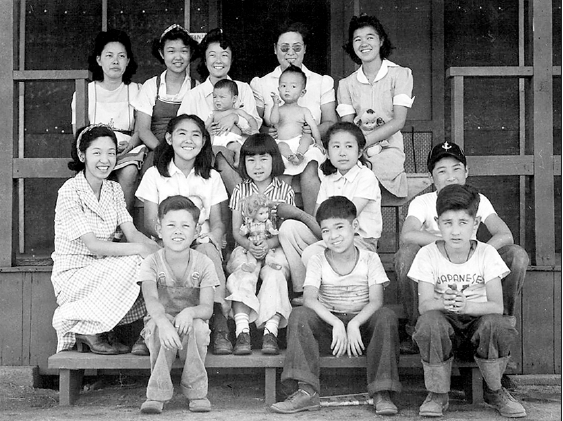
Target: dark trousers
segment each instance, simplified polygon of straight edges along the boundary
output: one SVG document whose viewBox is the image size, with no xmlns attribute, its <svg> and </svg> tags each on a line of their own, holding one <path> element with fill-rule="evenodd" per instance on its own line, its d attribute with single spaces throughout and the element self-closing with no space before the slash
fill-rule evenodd
<svg viewBox="0 0 563 421">
<path fill-rule="evenodd" d="M 332 340 L 332 326 L 325 322 L 312 310 L 306 307 L 298 307 L 293 309 L 289 319 L 287 334 L 288 346 L 282 376 L 282 381 L 292 380 L 309 384 L 320 393 L 320 356 L 333 354 L 330 347 Z M 368 322 L 361 326 L 362 339 L 366 347 L 368 392 L 372 395 L 381 391 L 391 391 L 400 392 L 401 388 L 398 373 L 399 350 L 398 327 L 397 317 L 393 311 L 384 307 L 374 313 Z M 336 314 L 346 325 L 356 315 L 340 315 Z M 348 358 L 345 354 L 342 358 Z"/>
<path fill-rule="evenodd" d="M 456 354 L 458 358 L 473 360 L 474 356 L 483 359 L 496 359 L 510 356 L 510 347 L 517 335 L 517 332 L 512 325 L 509 317 L 495 314 L 491 314 L 478 317 L 448 313 L 443 313 L 437 310 L 427 312 L 419 317 L 413 337 L 419 348 L 422 361 L 432 364 L 439 364 L 449 359 Z"/>
<path fill-rule="evenodd" d="M 406 331 L 411 336 L 419 316 L 418 307 L 418 284 L 410 279 L 407 275 L 412 265 L 412 263 L 420 247 L 413 244 L 404 244 L 397 252 L 394 257 L 395 271 L 399 287 L 400 296 L 407 319 Z M 501 280 L 503 293 L 504 315 L 510 316 L 514 316 L 517 301 L 521 292 L 524 281 L 529 260 L 527 253 L 523 248 L 517 245 L 508 245 L 497 250 L 503 260 L 510 270 L 510 274 Z"/>
</svg>

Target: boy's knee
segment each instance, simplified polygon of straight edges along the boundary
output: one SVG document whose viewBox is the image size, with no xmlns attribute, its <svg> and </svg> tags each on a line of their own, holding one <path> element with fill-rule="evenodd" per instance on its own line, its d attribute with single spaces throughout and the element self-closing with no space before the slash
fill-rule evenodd
<svg viewBox="0 0 563 421">
<path fill-rule="evenodd" d="M 198 345 L 208 345 L 210 340 L 210 330 L 207 322 L 201 319 L 194 319 L 192 327 L 193 331 L 193 335 Z"/>
<path fill-rule="evenodd" d="M 391 327 L 393 329 L 398 328 L 398 319 L 396 313 L 392 310 L 386 307 L 382 307 L 376 311 L 372 317 L 376 320 L 376 325 L 387 326 Z"/>
<path fill-rule="evenodd" d="M 299 225 L 302 224 L 300 221 L 288 219 L 281 224 L 278 235 L 280 240 L 289 240 L 294 238 L 299 229 Z"/>
<path fill-rule="evenodd" d="M 506 328 L 511 328 L 509 320 L 501 315 L 497 314 L 488 314 L 481 317 L 479 324 L 479 330 L 483 332 L 491 332 Z"/>
<path fill-rule="evenodd" d="M 441 327 L 444 323 L 445 319 L 443 315 L 440 311 L 429 311 L 421 315 L 420 315 L 417 321 L 415 331 L 417 336 L 422 335 L 429 335 L 434 330 Z"/>
<path fill-rule="evenodd" d="M 300 306 L 301 307 L 296 307 L 292 309 L 288 322 L 288 328 L 296 328 L 300 325 L 305 324 L 310 317 L 312 310 L 306 307 Z"/>
<path fill-rule="evenodd" d="M 499 251 L 499 253 L 509 268 L 514 272 L 526 270 L 529 264 L 529 258 L 528 254 L 525 249 L 518 245 L 512 244 L 514 245 L 503 246 Z"/>
</svg>

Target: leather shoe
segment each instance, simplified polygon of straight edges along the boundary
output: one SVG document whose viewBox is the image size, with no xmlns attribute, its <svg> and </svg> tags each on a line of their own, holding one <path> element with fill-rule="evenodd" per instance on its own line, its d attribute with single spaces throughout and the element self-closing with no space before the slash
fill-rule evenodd
<svg viewBox="0 0 563 421">
<path fill-rule="evenodd" d="M 103 333 L 101 334 L 89 335 L 79 334 L 75 334 L 76 347 L 79 352 L 88 352 L 89 349 L 93 353 L 105 355 L 116 355 L 119 353 L 117 348 L 109 344 L 107 337 L 107 333 Z"/>
<path fill-rule="evenodd" d="M 108 343 L 113 346 L 117 350 L 119 354 L 126 354 L 130 352 L 131 348 L 128 346 L 122 343 L 117 336 L 114 331 L 110 331 L 108 334 Z"/>
<path fill-rule="evenodd" d="M 389 391 L 383 391 L 375 394 L 373 399 L 374 403 L 374 407 L 377 415 L 395 415 L 399 412 L 396 406 L 392 401 L 389 395 Z"/>
<path fill-rule="evenodd" d="M 213 345 L 213 353 L 216 355 L 227 355 L 233 353 L 233 347 L 231 343 L 228 338 L 228 333 L 226 332 L 217 331 L 214 338 Z"/>
<path fill-rule="evenodd" d="M 278 355 L 279 353 L 279 348 L 277 340 L 277 337 L 270 333 L 266 333 L 263 337 L 262 348 L 261 350 L 263 354 L 270 355 Z"/>
<path fill-rule="evenodd" d="M 131 349 L 131 354 L 141 356 L 148 356 L 151 354 L 150 353 L 143 337 L 139 335 L 139 337 Z"/>
<path fill-rule="evenodd" d="M 238 336 L 233 352 L 234 355 L 247 355 L 252 353 L 251 348 L 251 343 L 250 334 L 247 332 L 241 332 Z"/>
</svg>

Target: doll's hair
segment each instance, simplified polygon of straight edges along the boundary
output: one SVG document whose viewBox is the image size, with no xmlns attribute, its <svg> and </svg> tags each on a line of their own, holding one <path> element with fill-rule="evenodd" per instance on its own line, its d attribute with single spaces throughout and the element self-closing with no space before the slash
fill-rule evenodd
<svg viewBox="0 0 563 421">
<path fill-rule="evenodd" d="M 359 16 L 353 16 L 350 21 L 348 33 L 348 42 L 342 47 L 345 51 L 355 63 L 362 64 L 361 59 L 356 54 L 353 47 L 354 32 L 359 29 L 365 27 L 372 27 L 378 35 L 380 39 L 384 40 L 379 52 L 381 59 L 385 59 L 389 57 L 394 48 L 381 23 L 375 16 L 371 16 L 363 13 Z"/>
<path fill-rule="evenodd" d="M 285 166 L 278 146 L 276 142 L 269 134 L 263 133 L 256 133 L 248 137 L 243 144 L 240 151 L 239 166 L 239 174 L 243 180 L 247 180 L 251 179 L 246 169 L 246 157 L 249 156 L 269 154 L 272 158 L 272 168 L 271 177 L 277 177 L 283 174 L 285 170 Z"/>
<path fill-rule="evenodd" d="M 281 36 L 286 33 L 292 32 L 299 33 L 301 36 L 305 45 L 307 45 L 308 40 L 309 36 L 309 31 L 307 27 L 303 23 L 299 22 L 285 21 L 280 24 L 277 29 L 274 33 L 273 43 L 276 44 Z"/>
<path fill-rule="evenodd" d="M 265 195 L 259 193 L 255 193 L 247 197 L 242 200 L 242 211 L 243 217 L 249 219 L 253 219 L 257 213 L 259 209 L 264 208 L 272 209 L 273 202 Z"/>
<path fill-rule="evenodd" d="M 160 36 L 160 37 L 153 40 L 151 52 L 154 57 L 161 63 L 164 64 L 164 60 L 160 54 L 163 53 L 166 41 L 180 40 L 189 48 L 190 54 L 190 62 L 194 59 L 195 53 L 199 44 L 192 38 L 187 30 L 178 24 L 173 24 L 166 29 Z"/>
<path fill-rule="evenodd" d="M 358 149 L 360 153 L 363 151 L 366 145 L 366 140 L 364 135 L 360 128 L 355 124 L 351 122 L 338 122 L 331 126 L 322 140 L 324 148 L 328 151 L 330 140 L 333 135 L 339 132 L 346 132 L 351 134 L 356 140 L 358 145 Z M 337 169 L 328 158 L 320 165 L 320 167 L 324 175 L 328 175 L 336 173 Z M 359 160 L 363 165 L 370 166 L 369 162 L 364 158 L 363 154 L 360 154 Z"/>
<path fill-rule="evenodd" d="M 92 73 L 92 81 L 103 81 L 104 76 L 102 68 L 97 62 L 97 57 L 101 56 L 103 50 L 108 43 L 115 42 L 121 43 L 125 48 L 129 62 L 122 77 L 123 82 L 127 85 L 131 83 L 132 77 L 136 72 L 138 66 L 134 58 L 130 39 L 126 33 L 122 31 L 114 29 L 110 29 L 107 31 L 103 31 L 99 32 L 95 39 L 92 53 L 88 58 L 88 68 Z"/>
<path fill-rule="evenodd" d="M 115 145 L 116 149 L 118 144 L 116 136 L 113 130 L 108 126 L 104 124 L 94 124 L 82 128 L 77 131 L 76 136 L 72 143 L 71 152 L 71 157 L 73 160 L 68 163 L 68 168 L 73 171 L 79 172 L 85 169 L 85 162 L 80 161 L 78 154 L 79 151 L 84 154 L 93 141 L 100 137 L 110 137 Z"/>
<path fill-rule="evenodd" d="M 223 50 L 231 49 L 231 67 L 228 73 L 232 74 L 234 66 L 234 45 L 230 39 L 226 36 L 221 28 L 216 28 L 209 31 L 202 40 L 198 46 L 196 57 L 200 59 L 196 69 L 199 75 L 205 80 L 209 75 L 209 71 L 206 64 L 206 51 L 211 44 L 218 43 Z"/>
<path fill-rule="evenodd" d="M 214 158 L 212 150 L 210 134 L 205 127 L 205 123 L 196 115 L 182 114 L 171 119 L 168 123 L 166 133 L 171 135 L 179 124 L 185 120 L 193 121 L 198 127 L 202 133 L 203 143 L 202 147 L 194 162 L 194 170 L 195 174 L 209 180 Z M 155 148 L 154 155 L 155 165 L 161 176 L 170 177 L 168 169 L 169 164 L 174 158 L 174 150 L 172 145 L 164 140 Z"/>
</svg>

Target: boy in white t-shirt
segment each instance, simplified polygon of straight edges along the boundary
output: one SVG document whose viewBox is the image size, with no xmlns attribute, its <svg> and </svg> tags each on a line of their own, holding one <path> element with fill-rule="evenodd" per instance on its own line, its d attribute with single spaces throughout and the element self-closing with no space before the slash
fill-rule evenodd
<svg viewBox="0 0 563 421">
<path fill-rule="evenodd" d="M 406 328 L 409 339 L 400 344 L 401 353 L 419 353 L 410 337 L 414 329 L 418 315 L 418 307 L 417 286 L 407 276 L 413 260 L 420 248 L 442 238 L 436 222 L 436 201 L 438 193 L 446 186 L 452 184 L 464 185 L 469 174 L 465 155 L 458 145 L 446 141 L 435 146 L 429 154 L 427 164 L 437 191 L 417 196 L 411 203 L 401 231 L 399 249 L 395 256 L 395 270 L 404 310 L 408 318 Z M 513 243 L 512 233 L 504 221 L 498 216 L 490 202 L 484 195 L 480 194 L 480 199 L 477 215 L 492 236 L 486 243 L 495 248 L 510 270 L 510 274 L 502 280 L 504 303 L 504 315 L 514 316 L 516 303 L 523 285 L 529 260 L 527 253 L 523 248 Z M 476 239 L 478 225 L 474 230 L 472 239 Z"/>
<path fill-rule="evenodd" d="M 383 306 L 383 289 L 389 282 L 377 253 L 361 249 L 355 245 L 354 238 L 359 226 L 356 207 L 352 201 L 342 196 L 332 196 L 321 204 L 316 214 L 327 249 L 309 259 L 304 287 L 304 306 L 294 308 L 289 318 L 287 338 L 288 346 L 281 380 L 297 383 L 298 390 L 284 401 L 270 406 L 273 411 L 286 414 L 307 411 L 319 410 L 320 372 L 319 358 L 321 354 L 331 354 L 337 357 L 366 355 L 368 392 L 373 398 L 376 415 L 395 415 L 398 411 L 390 396 L 390 392 L 400 392 L 401 388 L 398 376 L 398 333 L 397 318 L 393 311 Z"/>
<path fill-rule="evenodd" d="M 479 192 L 470 186 L 453 184 L 441 189 L 436 202 L 437 222 L 442 238 L 420 249 L 414 260 L 408 275 L 414 281 L 418 283 L 419 307 L 420 314 L 413 337 L 419 347 L 424 371 L 425 385 L 429 393 L 419 410 L 421 416 L 440 417 L 447 408 L 453 357 L 474 357 L 485 381 L 485 401 L 494 407 L 504 417 L 523 417 L 527 415 L 524 408 L 501 384 L 501 379 L 510 357 L 510 347 L 517 335 L 512 318 L 503 314 L 503 294 L 501 281 L 510 271 L 493 246 L 472 239 L 474 231 L 479 226 L 480 218 L 477 214 L 479 203 Z"/>
</svg>

